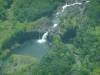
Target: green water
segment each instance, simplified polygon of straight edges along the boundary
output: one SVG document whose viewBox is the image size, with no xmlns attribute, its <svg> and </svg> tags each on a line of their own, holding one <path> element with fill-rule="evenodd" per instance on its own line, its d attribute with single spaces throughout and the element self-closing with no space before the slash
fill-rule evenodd
<svg viewBox="0 0 100 75">
<path fill-rule="evenodd" d="M 47 52 L 49 48 L 49 47 L 47 43 L 44 43 L 40 44 L 35 41 L 31 40 L 32 41 L 28 41 L 23 44 L 20 48 L 17 48 L 13 50 L 14 53 L 19 55 L 23 55 L 35 57 L 39 59 L 41 59 Z"/>
</svg>

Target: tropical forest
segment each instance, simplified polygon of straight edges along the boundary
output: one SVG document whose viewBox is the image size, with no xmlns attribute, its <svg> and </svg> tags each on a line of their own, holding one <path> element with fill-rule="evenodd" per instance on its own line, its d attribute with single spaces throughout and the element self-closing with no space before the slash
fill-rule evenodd
<svg viewBox="0 0 100 75">
<path fill-rule="evenodd" d="M 100 0 L 0 0 L 0 75 L 100 75 Z"/>
</svg>

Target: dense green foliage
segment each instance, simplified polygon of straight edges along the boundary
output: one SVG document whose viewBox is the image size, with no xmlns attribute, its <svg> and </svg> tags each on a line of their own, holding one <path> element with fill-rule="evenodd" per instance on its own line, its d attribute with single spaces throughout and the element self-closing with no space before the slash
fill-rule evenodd
<svg viewBox="0 0 100 75">
<path fill-rule="evenodd" d="M 4 73 L 4 75 L 8 74 L 6 75 L 26 75 L 30 74 L 31 70 L 30 71 L 30 66 L 32 66 L 36 64 L 37 63 L 39 62 L 35 59 L 36 58 L 26 56 L 16 55 L 11 55 L 8 61 L 7 61 L 3 64 L 7 64 L 3 66 L 3 70 L 5 74 Z M 27 59 L 27 60 L 26 61 L 26 59 Z M 16 71 L 16 72 L 15 73 L 15 71 Z"/>
<path fill-rule="evenodd" d="M 35 34 L 39 34 L 38 29 L 40 29 L 45 25 L 49 24 L 50 16 L 58 6 L 64 2 L 65 1 L 59 0 L 0 0 L 0 75 L 99 75 L 100 73 L 100 1 L 98 0 L 90 0 L 90 2 L 79 8 L 82 10 L 78 10 L 79 6 L 73 7 L 71 7 L 67 9 L 66 13 L 65 15 L 60 17 L 61 22 L 60 23 L 56 33 L 51 32 L 50 38 L 51 38 L 50 44 L 51 42 L 50 48 L 47 54 L 40 60 L 30 56 L 19 55 L 11 53 L 11 50 L 15 48 L 20 47 L 26 40 L 35 39 L 39 36 L 34 34 L 34 30 L 38 32 Z"/>
<path fill-rule="evenodd" d="M 12 9 L 17 20 L 22 21 L 31 21 L 37 18 L 43 16 L 41 15 L 46 15 L 52 12 L 53 9 L 57 6 L 59 1 L 53 0 L 55 1 L 49 0 L 44 0 L 40 1 L 36 0 L 24 0 L 18 1 L 20 0 L 15 0 L 12 6 L 13 6 Z M 52 7 L 51 5 L 52 3 Z"/>
</svg>

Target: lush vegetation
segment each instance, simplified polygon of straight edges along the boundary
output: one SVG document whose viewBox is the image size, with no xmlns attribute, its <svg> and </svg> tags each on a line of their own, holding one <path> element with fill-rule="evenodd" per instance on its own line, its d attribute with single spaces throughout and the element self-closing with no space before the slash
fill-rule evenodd
<svg viewBox="0 0 100 75">
<path fill-rule="evenodd" d="M 0 75 L 99 75 L 100 73 L 100 1 L 98 0 L 90 0 L 90 3 L 86 4 L 85 4 L 79 8 L 78 6 L 74 7 L 71 7 L 67 9 L 66 13 L 65 15 L 60 17 L 61 22 L 60 23 L 58 28 L 55 33 L 51 32 L 49 36 L 51 41 L 49 42 L 51 43 L 50 48 L 47 54 L 40 60 L 30 56 L 19 55 L 11 53 L 11 50 L 15 48 L 19 47 L 27 40 L 34 39 L 38 38 L 38 35 L 35 35 L 39 33 L 38 29 L 40 29 L 45 25 L 49 24 L 52 12 L 54 12 L 58 6 L 60 6 L 61 3 L 62 5 L 64 1 L 60 0 L 0 0 Z M 36 34 L 33 34 L 35 30 Z"/>
<path fill-rule="evenodd" d="M 0 56 L 1 58 L 5 56 L 6 54 L 7 53 L 8 53 L 10 48 L 13 48 L 17 46 L 20 46 L 20 44 L 18 44 L 28 39 L 32 39 L 33 38 L 29 36 L 33 34 L 27 34 L 27 32 L 32 33 L 33 30 L 42 26 L 42 25 L 47 23 L 48 21 L 48 17 L 46 17 L 50 15 L 50 14 L 48 15 L 48 13 L 53 11 L 60 3 L 62 1 L 58 1 L 44 0 L 40 1 L 34 0 L 35 1 L 29 0 L 13 0 L 15 1 L 11 0 L 0 0 L 0 51 L 1 55 Z M 25 34 L 29 35 L 27 36 L 29 37 L 24 38 L 20 38 L 26 36 Z M 52 6 L 49 4 L 53 3 L 53 5 Z M 36 19 L 39 17 L 41 18 L 37 20 Z M 1 51 L 2 49 L 3 51 L 3 52 Z M 37 21 L 32 21 L 35 20 Z M 41 26 L 39 25 L 42 24 Z M 4 51 L 4 55 L 3 53 Z M 31 3 L 33 4 L 30 4 Z M 46 15 L 43 15 L 44 14 Z"/>
</svg>

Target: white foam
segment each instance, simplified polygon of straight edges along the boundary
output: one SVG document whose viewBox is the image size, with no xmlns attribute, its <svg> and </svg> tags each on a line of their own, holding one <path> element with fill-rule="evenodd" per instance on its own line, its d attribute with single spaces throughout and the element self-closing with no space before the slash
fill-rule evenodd
<svg viewBox="0 0 100 75">
<path fill-rule="evenodd" d="M 38 39 L 37 42 L 41 44 L 46 42 L 46 40 L 44 39 Z"/>
<path fill-rule="evenodd" d="M 62 12 L 64 12 L 64 10 L 68 7 L 76 5 L 81 5 L 83 3 L 77 2 L 76 3 L 70 4 L 69 5 L 66 3 L 67 4 L 62 7 Z"/>
<path fill-rule="evenodd" d="M 89 3 L 91 1 L 86 1 L 86 3 Z"/>
<path fill-rule="evenodd" d="M 58 25 L 56 22 L 53 26 L 53 28 L 57 27 Z"/>
<path fill-rule="evenodd" d="M 42 37 L 42 39 L 38 39 L 37 42 L 40 43 L 45 43 L 48 35 L 48 32 L 45 32 Z"/>
</svg>

